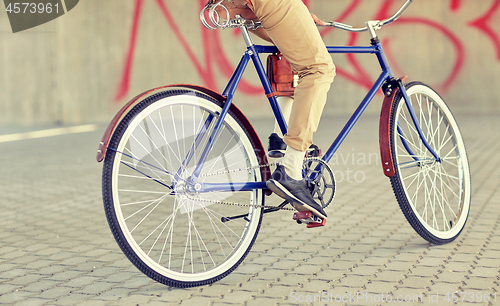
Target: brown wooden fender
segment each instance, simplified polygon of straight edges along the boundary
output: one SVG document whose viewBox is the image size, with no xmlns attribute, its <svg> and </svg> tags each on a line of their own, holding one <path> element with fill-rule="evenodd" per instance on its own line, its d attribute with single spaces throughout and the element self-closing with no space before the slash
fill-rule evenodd
<svg viewBox="0 0 500 306">
<path fill-rule="evenodd" d="M 144 92 L 135 97 L 122 107 L 109 124 L 102 138 L 98 148 L 96 159 L 99 163 L 104 160 L 109 141 L 119 123 L 122 119 L 135 105 L 141 101 L 143 97 L 153 94 L 153 93 L 167 88 L 188 89 L 199 91 L 225 104 L 226 98 L 220 94 L 208 88 L 196 85 L 186 84 L 174 84 L 155 88 Z M 244 114 L 233 104 L 230 105 L 230 110 L 242 124 L 249 134 L 249 135 L 256 147 L 256 152 L 260 165 L 268 164 L 267 156 L 261 141 L 254 129 Z M 271 173 L 269 167 L 267 166 L 260 168 L 264 182 L 270 178 Z"/>
</svg>

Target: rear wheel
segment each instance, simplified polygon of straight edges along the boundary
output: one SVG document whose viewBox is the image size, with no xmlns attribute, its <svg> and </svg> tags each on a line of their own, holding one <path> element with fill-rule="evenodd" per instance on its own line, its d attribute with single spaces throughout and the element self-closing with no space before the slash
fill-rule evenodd
<svg viewBox="0 0 500 306">
<path fill-rule="evenodd" d="M 399 90 L 395 97 L 391 113 L 391 132 L 390 137 L 393 161 L 395 166 L 395 174 L 391 179 L 391 183 L 400 207 L 408 221 L 418 234 L 431 243 L 440 244 L 448 243 L 456 239 L 465 226 L 469 213 L 471 193 L 471 187 L 469 167 L 464 142 L 456 122 L 448 107 L 439 95 L 428 86 L 419 82 L 412 82 L 405 86 L 413 108 L 424 135 L 430 145 L 441 159 L 437 161 L 424 145 L 420 138 L 414 125 L 403 97 Z"/>
<path fill-rule="evenodd" d="M 221 111 L 221 103 L 201 93 L 187 90 L 172 90 L 156 94 L 141 101 L 124 117 L 116 129 L 109 143 L 103 170 L 103 197 L 106 214 L 112 233 L 124 253 L 138 269 L 151 278 L 166 285 L 178 287 L 189 287 L 209 284 L 226 276 L 240 264 L 248 253 L 256 238 L 261 224 L 264 199 L 262 190 L 242 191 L 234 189 L 229 191 L 196 192 L 190 184 L 190 179 Z M 199 176 L 198 183 L 258 182 L 262 180 L 259 169 L 237 171 L 259 165 L 252 141 L 245 129 L 232 113 L 228 113 Z M 226 203 L 238 203 L 251 204 L 251 207 L 231 206 Z M 224 217 L 247 214 L 245 218 L 231 220 Z"/>
</svg>

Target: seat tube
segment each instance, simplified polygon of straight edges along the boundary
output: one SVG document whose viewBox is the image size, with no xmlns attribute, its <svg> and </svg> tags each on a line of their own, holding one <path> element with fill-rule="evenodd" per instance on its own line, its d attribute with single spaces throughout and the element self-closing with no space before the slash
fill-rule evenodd
<svg viewBox="0 0 500 306">
<path fill-rule="evenodd" d="M 249 59 L 255 51 L 251 52 L 250 47 L 249 48 L 240 61 L 230 80 L 228 84 L 224 90 L 223 95 L 227 98 L 219 116 L 212 131 L 206 146 L 203 151 L 194 171 L 191 177 L 191 183 L 196 183 L 204 164 L 222 126 L 226 116 L 228 113 L 237 87 L 247 66 Z M 249 40 L 249 35 L 248 30 L 244 28 L 248 37 Z M 247 42 L 247 39 L 244 40 Z"/>
<path fill-rule="evenodd" d="M 247 54 L 249 54 L 252 60 L 266 95 L 268 98 L 271 107 L 278 124 L 283 135 L 285 135 L 287 131 L 287 125 L 283 115 L 277 101 L 276 96 L 272 92 L 272 88 L 270 83 L 266 75 L 266 73 L 261 61 L 259 55 L 251 38 L 248 30 L 245 26 L 241 26 L 240 29 L 247 47 Z"/>
</svg>

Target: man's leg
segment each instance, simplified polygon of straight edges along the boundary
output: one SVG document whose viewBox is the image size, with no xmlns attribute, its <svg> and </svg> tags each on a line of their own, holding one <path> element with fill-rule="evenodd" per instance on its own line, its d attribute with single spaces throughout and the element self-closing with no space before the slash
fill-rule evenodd
<svg viewBox="0 0 500 306">
<path fill-rule="evenodd" d="M 295 97 L 291 112 L 287 133 L 284 137 L 284 141 L 288 146 L 283 163 L 274 174 L 268 185 L 277 194 L 293 202 L 298 210 L 309 210 L 325 219 L 326 215 L 320 206 L 315 202 L 302 181 L 301 173 L 302 163 L 306 150 L 312 143 L 312 135 L 316 131 L 326 100 L 326 96 L 335 75 L 335 67 L 312 18 L 306 6 L 299 0 L 251 0 L 255 14 L 263 24 L 264 28 L 283 55 L 292 64 L 292 69 L 298 72 L 300 78 L 299 83 L 295 90 Z"/>
<path fill-rule="evenodd" d="M 306 6 L 299 0 L 251 0 L 257 17 L 262 21 L 264 28 L 286 59 L 291 63 L 293 70 L 299 73 L 300 80 L 295 92 L 295 96 L 290 118 L 289 126 L 285 140 L 288 145 L 299 151 L 305 151 L 312 143 L 312 135 L 316 131 L 326 100 L 326 96 L 335 75 L 335 67 L 316 26 Z"/>
</svg>

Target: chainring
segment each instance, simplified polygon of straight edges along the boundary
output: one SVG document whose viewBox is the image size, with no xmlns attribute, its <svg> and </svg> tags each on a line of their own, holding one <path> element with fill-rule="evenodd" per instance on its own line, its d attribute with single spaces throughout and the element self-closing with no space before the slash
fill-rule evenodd
<svg viewBox="0 0 500 306">
<path fill-rule="evenodd" d="M 322 207 L 325 208 L 333 201 L 336 192 L 335 183 L 334 173 L 326 162 L 321 159 L 317 158 L 309 158 L 304 160 L 303 167 L 303 177 L 305 177 L 306 183 L 314 199 L 321 203 Z"/>
</svg>

